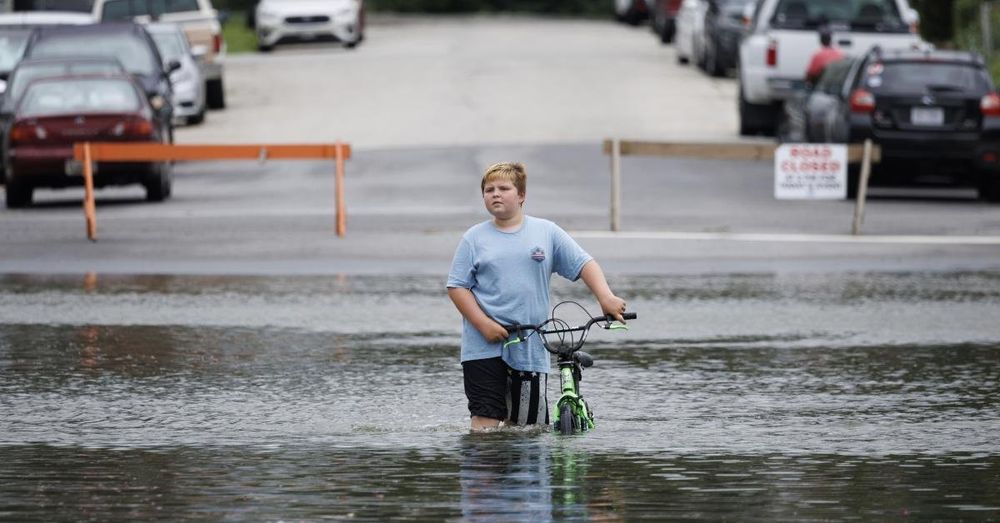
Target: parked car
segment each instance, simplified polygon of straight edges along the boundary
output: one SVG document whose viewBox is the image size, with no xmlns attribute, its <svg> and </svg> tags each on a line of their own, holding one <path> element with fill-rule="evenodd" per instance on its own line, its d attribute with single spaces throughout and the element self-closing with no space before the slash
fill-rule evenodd
<svg viewBox="0 0 1000 523">
<path fill-rule="evenodd" d="M 165 67 L 155 44 L 146 30 L 141 26 L 131 22 L 117 22 L 83 26 L 40 28 L 33 33 L 24 55 L 31 58 L 76 56 L 83 52 L 95 56 L 116 58 L 128 72 L 138 80 L 154 109 L 158 127 L 163 128 L 172 141 L 172 90 L 169 74 L 181 66 L 175 60 Z"/>
<path fill-rule="evenodd" d="M 27 59 L 21 60 L 8 77 L 5 91 L 0 99 L 0 137 L 6 139 L 17 103 L 28 85 L 35 79 L 85 74 L 103 74 L 122 75 L 127 73 L 117 60 L 112 58 L 82 57 L 59 58 Z M 0 181 L 5 180 L 5 160 L 0 169 Z"/>
<path fill-rule="evenodd" d="M 84 140 L 103 141 L 164 143 L 168 136 L 156 121 L 155 113 L 141 87 L 129 76 L 110 77 L 101 75 L 38 79 L 29 85 L 17 106 L 6 146 L 5 156 L 8 160 L 8 176 L 6 194 L 6 207 L 15 208 L 30 205 L 36 187 L 57 188 L 82 185 L 83 181 L 73 157 L 73 144 Z M 145 187 L 147 200 L 161 201 L 169 196 L 171 191 L 171 173 L 169 162 L 150 163 L 98 163 L 94 180 L 95 187 L 140 183 Z"/>
<path fill-rule="evenodd" d="M 741 134 L 771 133 L 774 129 L 781 104 L 804 80 L 805 71 L 810 59 L 820 45 L 817 31 L 822 25 L 832 29 L 834 45 L 849 55 L 861 55 L 877 44 L 884 49 L 920 47 L 922 43 L 916 29 L 918 15 L 905 0 L 843 0 L 832 2 L 797 0 L 760 0 L 756 5 L 749 32 L 742 40 L 739 51 L 739 113 Z"/>
<path fill-rule="evenodd" d="M 0 80 L 6 80 L 10 72 L 22 57 L 31 34 L 35 27 L 55 25 L 78 25 L 95 23 L 93 17 L 86 13 L 46 11 L 48 12 L 30 12 L 0 13 Z"/>
<path fill-rule="evenodd" d="M 631 25 L 636 25 L 647 18 L 649 13 L 647 4 L 645 0 L 614 0 L 614 11 L 616 19 L 621 22 L 627 23 Z"/>
<path fill-rule="evenodd" d="M 683 0 L 682 6 L 678 12 L 676 22 L 676 31 L 674 43 L 677 61 L 682 64 L 686 64 L 692 61 L 700 62 L 700 57 L 702 56 L 704 23 L 707 4 L 706 0 Z"/>
<path fill-rule="evenodd" d="M 270 52 L 277 44 L 293 41 L 301 41 L 329 40 L 341 42 L 348 48 L 354 48 L 363 40 L 365 24 L 365 8 L 363 0 L 331 0 L 324 2 L 317 2 L 313 0 L 261 0 L 257 5 L 255 11 L 255 28 L 259 51 Z"/>
<path fill-rule="evenodd" d="M 657 36 L 662 43 L 671 43 L 674 38 L 676 30 L 676 18 L 682 4 L 683 0 L 650 0 L 649 10 L 650 24 L 652 30 Z"/>
<path fill-rule="evenodd" d="M 745 31 L 744 20 L 744 11 L 748 5 L 752 5 L 755 0 L 707 0 L 703 29 L 700 63 L 709 75 L 719 77 L 726 75 L 729 70 L 737 66 L 740 40 Z"/>
<path fill-rule="evenodd" d="M 871 185 L 885 185 L 924 183 L 955 183 L 977 187 L 981 196 L 989 201 L 1000 201 L 1000 100 L 982 56 L 972 52 L 935 50 L 915 51 L 902 50 L 884 51 L 876 49 L 862 58 L 844 61 L 828 67 L 805 102 L 806 136 L 813 141 L 840 143 L 859 143 L 870 138 L 882 148 L 882 161 L 872 172 Z M 850 194 L 857 190 L 857 172 L 849 173 L 848 188 Z"/>
<path fill-rule="evenodd" d="M 180 67 L 169 74 L 173 93 L 173 121 L 191 124 L 201 123 L 205 119 L 206 105 L 205 83 L 197 60 L 204 58 L 206 51 L 203 45 L 191 48 L 181 27 L 172 23 L 156 23 L 145 26 L 156 44 L 166 67 L 171 60 L 179 63 Z"/>
<path fill-rule="evenodd" d="M 192 48 L 203 46 L 206 51 L 200 65 L 205 82 L 206 100 L 208 108 L 221 109 L 225 107 L 224 70 L 224 62 L 226 55 L 226 44 L 223 38 L 219 12 L 214 8 L 210 0 L 94 0 L 93 15 L 100 21 L 119 21 L 128 20 L 144 23 L 154 21 L 179 24 L 183 29 Z"/>
</svg>

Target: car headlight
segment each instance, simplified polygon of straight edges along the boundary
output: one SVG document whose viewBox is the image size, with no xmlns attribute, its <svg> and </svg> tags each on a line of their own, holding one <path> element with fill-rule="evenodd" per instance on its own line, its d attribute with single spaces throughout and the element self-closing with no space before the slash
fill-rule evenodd
<svg viewBox="0 0 1000 523">
<path fill-rule="evenodd" d="M 271 24 L 277 23 L 279 21 L 280 15 L 276 12 L 269 10 L 265 8 L 260 8 L 257 12 L 257 19 L 258 23 Z"/>
</svg>

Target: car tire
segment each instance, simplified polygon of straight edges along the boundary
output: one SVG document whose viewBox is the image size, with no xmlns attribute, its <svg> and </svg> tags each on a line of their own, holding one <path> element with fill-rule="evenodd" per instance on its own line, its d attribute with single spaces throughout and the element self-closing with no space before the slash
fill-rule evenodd
<svg viewBox="0 0 1000 523">
<path fill-rule="evenodd" d="M 985 201 L 993 203 L 1000 202 L 1000 174 L 996 173 L 982 173 L 981 176 L 978 191 L 979 198 Z"/>
<path fill-rule="evenodd" d="M 274 45 L 270 45 L 258 44 L 257 49 L 261 52 L 265 53 L 269 53 L 273 51 L 274 49 Z"/>
<path fill-rule="evenodd" d="M 768 104 L 754 104 L 746 101 L 741 87 L 738 94 L 739 100 L 739 131 L 741 136 L 748 136 L 760 133 L 765 133 L 773 132 L 776 123 L 774 111 L 772 106 Z"/>
<path fill-rule="evenodd" d="M 717 46 L 713 39 L 706 40 L 705 59 L 704 69 L 711 77 L 721 77 L 725 75 L 726 71 L 724 67 L 722 67 L 718 59 Z"/>
<path fill-rule="evenodd" d="M 10 209 L 23 208 L 28 206 L 32 203 L 33 197 L 33 191 L 34 187 L 30 184 L 13 176 L 9 176 L 6 181 L 5 198 L 6 207 Z"/>
<path fill-rule="evenodd" d="M 203 123 L 205 118 L 206 111 L 203 107 L 202 110 L 196 114 L 188 118 L 186 123 L 189 125 L 194 125 Z"/>
<path fill-rule="evenodd" d="M 146 200 L 152 202 L 161 202 L 169 198 L 172 192 L 172 169 L 169 162 L 156 162 L 150 167 L 150 171 L 144 184 L 146 191 Z"/>
<path fill-rule="evenodd" d="M 226 105 L 225 102 L 225 94 L 223 80 L 221 79 L 210 80 L 206 82 L 206 103 L 209 108 L 214 109 L 224 109 Z"/>
<path fill-rule="evenodd" d="M 855 200 L 858 194 L 860 183 L 860 165 L 856 164 L 849 164 L 848 167 L 846 185 L 846 198 L 849 200 Z"/>
<path fill-rule="evenodd" d="M 669 44 L 673 42 L 675 34 L 675 26 L 674 22 L 670 20 L 665 20 L 662 26 L 662 29 L 660 33 L 660 41 L 665 44 Z"/>
</svg>

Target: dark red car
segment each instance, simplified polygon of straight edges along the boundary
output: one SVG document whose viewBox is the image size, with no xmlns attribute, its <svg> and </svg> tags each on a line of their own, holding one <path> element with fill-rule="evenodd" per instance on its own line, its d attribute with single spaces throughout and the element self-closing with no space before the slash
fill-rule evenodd
<svg viewBox="0 0 1000 523">
<path fill-rule="evenodd" d="M 10 130 L 4 141 L 7 175 L 6 204 L 10 209 L 30 205 L 35 187 L 58 188 L 83 185 L 80 165 L 73 161 L 73 143 L 88 141 L 168 143 L 169 129 L 158 127 L 155 112 L 141 88 L 128 76 L 91 75 L 38 79 L 28 86 L 17 106 Z M 171 173 L 169 163 L 115 163 L 96 164 L 94 186 L 141 184 L 145 187 L 147 201 L 161 201 L 169 197 L 171 190 Z"/>
</svg>

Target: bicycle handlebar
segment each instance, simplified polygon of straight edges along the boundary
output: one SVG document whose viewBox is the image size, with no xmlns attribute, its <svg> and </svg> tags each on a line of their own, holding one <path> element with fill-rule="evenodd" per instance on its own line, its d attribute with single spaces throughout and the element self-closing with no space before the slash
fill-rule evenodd
<svg viewBox="0 0 1000 523">
<path fill-rule="evenodd" d="M 582 347 L 586 339 L 585 333 L 596 323 L 604 321 L 609 323 L 603 328 L 608 329 L 614 328 L 610 323 L 617 320 L 613 315 L 607 314 L 603 316 L 591 317 L 586 324 L 579 326 L 554 329 L 543 329 L 548 324 L 555 321 L 554 317 L 539 325 L 516 324 L 510 325 L 500 324 L 509 334 L 513 334 L 518 337 L 504 345 L 523 341 L 521 333 L 528 331 L 537 332 L 542 338 L 543 345 L 547 351 L 556 354 L 563 352 L 574 352 Z M 563 334 L 581 331 L 584 335 L 569 348 L 552 349 L 545 338 L 546 334 Z M 637 314 L 633 312 L 624 312 L 621 317 L 626 320 L 637 319 Z M 623 324 L 619 328 L 626 328 Z"/>
</svg>

